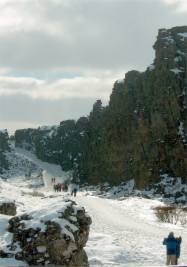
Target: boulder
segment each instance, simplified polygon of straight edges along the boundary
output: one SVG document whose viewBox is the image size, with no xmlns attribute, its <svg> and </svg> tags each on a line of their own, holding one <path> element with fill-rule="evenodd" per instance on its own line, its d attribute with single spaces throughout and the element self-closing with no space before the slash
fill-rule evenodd
<svg viewBox="0 0 187 267">
<path fill-rule="evenodd" d="M 14 253 L 15 259 L 27 262 L 30 265 L 47 265 L 52 264 L 67 267 L 89 266 L 87 256 L 84 248 L 88 239 L 91 220 L 90 216 L 86 213 L 84 208 L 77 207 L 76 203 L 70 200 L 66 200 L 62 205 L 62 209 L 59 209 L 59 204 L 54 210 L 46 209 L 38 211 L 33 211 L 29 214 L 25 214 L 13 217 L 9 220 L 9 224 L 8 231 L 13 234 L 12 242 L 9 246 L 10 251 Z"/>
<path fill-rule="evenodd" d="M 0 214 L 8 215 L 11 216 L 15 216 L 16 214 L 16 207 L 15 202 L 11 202 L 4 200 L 6 202 L 1 202 L 0 200 Z"/>
</svg>

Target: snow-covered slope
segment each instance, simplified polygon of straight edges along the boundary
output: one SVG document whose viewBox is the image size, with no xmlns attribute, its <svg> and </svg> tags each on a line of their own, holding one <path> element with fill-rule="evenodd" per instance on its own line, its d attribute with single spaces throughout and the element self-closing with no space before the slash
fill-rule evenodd
<svg viewBox="0 0 187 267">
<path fill-rule="evenodd" d="M 124 197 L 119 200 L 96 196 L 94 192 L 88 192 L 84 191 L 79 192 L 76 201 L 80 206 L 84 206 L 92 218 L 93 222 L 91 229 L 90 237 L 86 247 L 89 258 L 90 266 L 97 267 L 101 266 L 106 267 L 114 266 L 118 267 L 155 266 L 164 266 L 165 262 L 165 248 L 162 244 L 163 238 L 167 236 L 170 231 L 174 231 L 176 236 L 182 235 L 183 240 L 181 250 L 181 254 L 180 263 L 184 265 L 187 261 L 187 228 L 182 226 L 168 224 L 158 222 L 152 208 L 164 204 L 158 200 L 145 199 L 140 197 Z M 14 200 L 16 200 L 19 214 L 30 211 L 37 207 L 38 212 L 43 209 L 51 208 L 61 204 L 61 200 L 65 197 L 72 198 L 66 193 L 56 193 L 52 191 L 51 181 L 51 177 L 58 176 L 59 181 L 66 179 L 66 174 L 60 172 L 57 166 L 44 163 L 36 159 L 33 155 L 22 150 L 16 150 L 17 156 L 33 162 L 38 168 L 44 170 L 46 174 L 43 177 L 45 186 L 40 188 L 37 196 L 36 191 L 30 188 L 30 179 L 25 178 L 25 175 L 12 178 L 6 181 L 0 180 L 0 186 L 1 196 Z M 10 242 L 11 234 L 6 232 L 7 223 L 10 217 L 5 215 L 0 215 L 0 247 L 3 248 Z M 10 259 L 0 259 L 0 265 L 18 266 L 21 263 Z M 34 184 L 38 179 L 33 179 Z M 32 196 L 33 192 L 35 196 Z"/>
<path fill-rule="evenodd" d="M 51 183 L 51 178 L 56 176 L 56 181 L 64 181 L 70 175 L 62 172 L 59 166 L 41 162 L 30 153 L 27 153 L 23 150 L 14 150 L 7 155 L 11 161 L 11 168 L 7 174 L 7 176 L 0 178 L 0 192 L 1 202 L 15 202 L 17 209 L 17 215 L 28 214 L 32 214 L 32 222 L 28 221 L 27 223 L 32 223 L 32 225 L 25 225 L 33 228 L 36 226 L 42 229 L 45 228 L 45 221 L 48 220 L 61 223 L 62 228 L 64 229 L 64 233 L 73 239 L 73 235 L 69 229 L 74 226 L 65 220 L 59 219 L 58 214 L 67 208 L 68 203 L 67 199 L 70 195 L 59 193 L 57 194 L 53 192 L 53 186 Z M 0 249 L 7 253 L 15 253 L 20 249 L 18 244 L 16 251 L 13 251 L 7 246 L 11 244 L 13 234 L 7 231 L 8 223 L 11 217 L 11 216 L 0 214 Z M 13 258 L 0 258 L 0 266 L 28 266 L 25 262 L 18 261 Z M 62 227 L 62 223 L 67 223 L 67 229 L 65 225 Z M 30 172 L 31 176 L 24 175 Z M 75 227 L 71 229 L 75 232 Z M 40 177 L 41 171 L 43 175 Z M 75 211 L 79 209 L 78 206 Z"/>
<path fill-rule="evenodd" d="M 17 209 L 17 216 L 20 216 L 24 214 L 28 214 L 33 219 L 24 221 L 24 229 L 38 229 L 40 228 L 42 232 L 46 231 L 47 226 L 45 222 L 52 222 L 60 224 L 62 235 L 68 236 L 74 243 L 75 241 L 74 234 L 79 230 L 78 228 L 76 216 L 77 212 L 83 210 L 82 208 L 73 204 L 73 208 L 74 210 L 70 221 L 61 216 L 60 214 L 65 214 L 69 208 L 72 204 L 67 193 L 65 194 L 61 193 L 57 193 L 51 192 L 52 188 L 46 187 L 40 188 L 40 191 L 30 188 L 30 182 L 24 177 L 17 177 L 6 180 L 8 181 L 0 180 L 0 193 L 2 202 L 15 202 Z M 13 236 L 12 232 L 8 232 L 7 230 L 10 226 L 9 221 L 12 216 L 4 215 L 0 214 L 0 249 L 5 253 L 15 254 L 23 251 L 19 244 L 19 241 L 14 241 L 14 248 L 16 245 L 16 250 L 12 248 L 12 244 Z M 12 257 L 6 259 L 0 257 L 0 266 L 27 266 L 28 263 L 15 260 L 14 256 L 10 256 Z M 21 228 L 17 231 L 20 232 Z M 15 238 L 15 232 L 14 235 Z"/>
<path fill-rule="evenodd" d="M 1 175 L 1 177 L 6 179 L 16 177 L 20 179 L 20 178 L 27 177 L 31 184 L 33 184 L 37 186 L 37 184 L 40 185 L 44 182 L 45 182 L 45 187 L 49 187 L 51 190 L 51 179 L 52 177 L 56 177 L 56 182 L 61 182 L 65 180 L 70 178 L 71 174 L 71 172 L 64 172 L 62 171 L 60 166 L 55 164 L 50 164 L 46 162 L 44 162 L 38 159 L 37 158 L 34 154 L 26 150 L 18 148 L 15 148 L 13 144 L 11 144 L 11 151 L 7 152 L 6 153 L 6 157 L 9 163 L 9 169 L 4 171 L 3 175 Z M 35 180 L 33 183 L 33 179 Z M 45 179 L 40 179 L 43 178 Z"/>
<path fill-rule="evenodd" d="M 45 187 L 51 187 L 51 178 L 54 177 L 56 178 L 56 182 L 61 182 L 69 178 L 70 174 L 69 172 L 64 172 L 62 171 L 60 166 L 55 164 L 51 164 L 40 160 L 32 153 L 26 150 L 18 148 L 15 148 L 15 154 L 20 157 L 25 159 L 31 162 L 37 166 L 38 166 L 38 168 L 42 170 L 43 177 L 44 179 Z"/>
</svg>

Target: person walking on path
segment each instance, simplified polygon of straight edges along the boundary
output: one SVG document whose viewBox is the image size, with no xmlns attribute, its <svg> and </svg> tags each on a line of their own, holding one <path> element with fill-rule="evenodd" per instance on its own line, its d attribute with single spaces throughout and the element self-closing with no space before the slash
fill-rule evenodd
<svg viewBox="0 0 187 267">
<path fill-rule="evenodd" d="M 77 188 L 76 186 L 73 190 L 73 194 L 75 198 L 77 193 Z"/>
<path fill-rule="evenodd" d="M 172 232 L 170 232 L 167 238 L 164 239 L 163 244 L 164 245 L 166 245 L 166 249 L 167 255 L 166 265 L 174 265 L 176 264 L 177 256 L 177 240 L 174 236 L 174 233 Z"/>
<path fill-rule="evenodd" d="M 54 177 L 50 180 L 52 180 L 52 184 L 55 184 L 56 180 L 56 178 Z"/>
<path fill-rule="evenodd" d="M 71 191 L 71 195 L 75 197 L 76 197 L 78 189 L 78 184 L 72 184 L 70 185 Z"/>
</svg>

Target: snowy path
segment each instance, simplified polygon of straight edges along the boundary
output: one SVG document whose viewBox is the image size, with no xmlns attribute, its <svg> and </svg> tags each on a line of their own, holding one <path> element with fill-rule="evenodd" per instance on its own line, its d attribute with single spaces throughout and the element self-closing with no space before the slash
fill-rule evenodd
<svg viewBox="0 0 187 267">
<path fill-rule="evenodd" d="M 165 249 L 162 243 L 163 238 L 167 235 L 169 231 L 174 231 L 176 235 L 182 235 L 183 238 L 182 251 L 180 262 L 187 263 L 187 257 L 185 253 L 187 250 L 187 233 L 178 227 L 167 224 L 161 224 L 156 221 L 150 209 L 151 205 L 156 205 L 153 200 L 130 199 L 122 201 L 112 200 L 89 196 L 78 196 L 76 201 L 87 209 L 93 220 L 93 224 L 91 230 L 90 239 L 87 246 L 87 250 L 92 266 L 134 266 L 138 265 L 145 266 L 163 265 L 165 261 Z"/>
</svg>

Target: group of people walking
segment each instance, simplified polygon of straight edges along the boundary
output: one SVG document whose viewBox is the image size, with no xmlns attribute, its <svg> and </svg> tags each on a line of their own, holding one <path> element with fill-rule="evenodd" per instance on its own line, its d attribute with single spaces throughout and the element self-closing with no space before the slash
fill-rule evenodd
<svg viewBox="0 0 187 267">
<path fill-rule="evenodd" d="M 69 189 L 62 183 L 57 183 L 59 184 L 54 184 L 53 187 L 55 192 L 61 192 L 66 191 Z"/>
<path fill-rule="evenodd" d="M 54 191 L 56 192 L 60 192 L 67 191 L 68 190 L 68 186 L 66 184 L 62 183 L 56 183 L 56 178 L 54 177 L 51 178 L 51 183 L 53 186 Z"/>
<path fill-rule="evenodd" d="M 69 188 L 69 192 L 70 191 L 72 196 L 76 197 L 78 189 L 78 185 L 73 183 L 69 184 L 69 186 L 65 183 L 56 183 L 56 178 L 55 177 L 51 178 L 51 183 L 53 186 L 54 191 L 57 192 L 67 192 Z"/>
<path fill-rule="evenodd" d="M 166 245 L 166 252 L 167 254 L 166 265 L 176 265 L 178 264 L 178 260 L 180 256 L 180 248 L 182 240 L 182 238 L 180 237 L 175 237 L 173 232 L 170 232 L 168 236 L 168 237 L 163 240 L 163 245 Z"/>
</svg>

